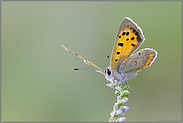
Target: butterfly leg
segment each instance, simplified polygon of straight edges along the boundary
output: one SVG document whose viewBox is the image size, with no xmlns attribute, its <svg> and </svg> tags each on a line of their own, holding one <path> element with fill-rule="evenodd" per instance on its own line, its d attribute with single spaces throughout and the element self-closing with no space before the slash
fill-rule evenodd
<svg viewBox="0 0 183 123">
<path fill-rule="evenodd" d="M 123 82 L 125 81 L 121 81 L 123 85 L 127 85 Z M 121 84 L 120 82 L 119 84 Z"/>
<path fill-rule="evenodd" d="M 129 87 L 127 80 L 125 80 L 126 86 Z"/>
</svg>

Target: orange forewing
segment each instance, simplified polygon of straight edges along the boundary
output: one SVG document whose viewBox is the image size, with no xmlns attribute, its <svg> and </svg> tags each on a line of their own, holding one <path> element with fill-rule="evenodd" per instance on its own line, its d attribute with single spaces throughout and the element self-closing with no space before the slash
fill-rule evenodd
<svg viewBox="0 0 183 123">
<path fill-rule="evenodd" d="M 118 31 L 118 33 L 116 38 L 116 42 L 115 42 L 111 56 L 111 61 L 110 65 L 111 69 L 118 69 L 121 63 L 126 59 L 142 44 L 144 40 L 142 31 L 141 30 L 131 19 L 127 18 L 125 18 L 122 22 Z"/>
</svg>

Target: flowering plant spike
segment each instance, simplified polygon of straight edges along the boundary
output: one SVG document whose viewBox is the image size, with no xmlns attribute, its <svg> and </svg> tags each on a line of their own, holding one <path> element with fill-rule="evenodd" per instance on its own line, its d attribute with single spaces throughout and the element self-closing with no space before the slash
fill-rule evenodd
<svg viewBox="0 0 183 123">
<path fill-rule="evenodd" d="M 117 101 L 114 105 L 113 107 L 113 111 L 110 113 L 111 117 L 109 118 L 109 122 L 122 122 L 127 119 L 126 118 L 125 116 L 124 118 L 124 112 L 130 108 L 125 104 L 127 104 L 129 93 L 130 95 L 129 89 L 130 87 L 126 85 L 117 85 L 119 86 L 114 87 L 120 91 L 115 91 L 115 94 L 119 94 L 117 97 Z"/>
</svg>

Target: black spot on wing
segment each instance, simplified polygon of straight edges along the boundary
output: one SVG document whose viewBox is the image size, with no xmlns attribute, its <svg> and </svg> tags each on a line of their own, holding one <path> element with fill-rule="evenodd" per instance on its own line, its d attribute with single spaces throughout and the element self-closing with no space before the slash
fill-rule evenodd
<svg viewBox="0 0 183 123">
<path fill-rule="evenodd" d="M 131 46 L 135 47 L 136 45 L 132 43 Z"/>
<path fill-rule="evenodd" d="M 121 53 L 118 51 L 115 53 L 118 55 Z"/>
<path fill-rule="evenodd" d="M 137 32 L 135 32 L 135 35 L 138 36 L 140 34 Z"/>
<path fill-rule="evenodd" d="M 123 43 L 118 43 L 118 46 L 122 47 L 123 45 Z"/>
<path fill-rule="evenodd" d="M 122 36 L 126 34 L 126 32 L 124 32 L 123 31 Z"/>
</svg>

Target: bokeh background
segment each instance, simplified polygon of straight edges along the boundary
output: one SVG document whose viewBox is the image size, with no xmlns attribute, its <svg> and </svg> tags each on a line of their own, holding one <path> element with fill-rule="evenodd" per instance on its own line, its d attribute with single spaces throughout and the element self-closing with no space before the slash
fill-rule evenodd
<svg viewBox="0 0 183 123">
<path fill-rule="evenodd" d="M 87 65 L 80 59 L 70 53 L 65 51 L 60 45 L 64 45 L 91 61 L 103 69 L 109 65 L 109 60 L 105 57 L 111 54 L 117 32 L 120 24 L 125 16 L 129 17 L 135 21 L 142 29 L 146 39 L 138 50 L 145 48 L 152 48 L 158 51 L 158 56 L 152 66 L 141 70 L 136 77 L 128 81 L 131 93 L 127 104 L 130 109 L 125 112 L 126 121 L 130 122 L 137 121 L 181 121 L 181 57 L 181 33 L 181 22 L 181 1 L 173 2 L 124 2 L 120 1 L 108 2 L 99 2 L 65 1 L 25 2 L 21 1 L 13 2 L 7 2 L 3 1 L 1 5 L 1 61 L 1 115 L 2 121 L 14 121 L 18 122 L 23 121 L 91 121 L 108 122 L 112 108 L 117 99 L 113 89 L 105 86 L 108 82 L 101 73 L 96 73 L 95 70 L 77 71 L 73 71 L 74 67 L 83 68 L 93 68 Z"/>
</svg>

